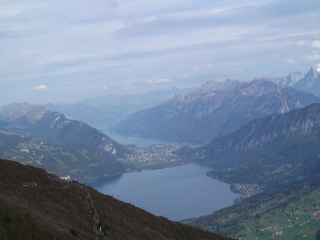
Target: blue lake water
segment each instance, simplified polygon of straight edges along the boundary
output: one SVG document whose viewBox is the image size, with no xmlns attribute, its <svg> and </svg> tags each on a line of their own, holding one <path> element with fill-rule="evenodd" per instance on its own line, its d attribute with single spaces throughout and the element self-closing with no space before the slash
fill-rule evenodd
<svg viewBox="0 0 320 240">
<path fill-rule="evenodd" d="M 206 176 L 206 172 L 222 166 L 212 165 L 190 164 L 169 168 L 154 170 L 147 170 L 139 172 L 130 172 L 117 177 L 106 178 L 90 185 L 100 192 L 105 194 L 112 195 L 122 201 L 130 203 L 151 213 L 158 216 L 164 216 L 171 220 L 177 221 L 194 217 L 199 217 L 203 215 L 207 215 L 215 211 L 232 205 L 234 199 L 240 197 L 240 194 L 236 194 L 230 191 L 230 185 Z"/>
<path fill-rule="evenodd" d="M 158 144 L 164 144 L 168 142 L 164 140 L 152 138 L 137 137 L 133 137 L 121 135 L 114 132 L 111 132 L 107 129 L 100 129 L 100 131 L 107 135 L 107 136 L 121 144 L 125 145 L 128 144 L 134 144 L 138 147 L 147 147 L 151 145 Z"/>
</svg>

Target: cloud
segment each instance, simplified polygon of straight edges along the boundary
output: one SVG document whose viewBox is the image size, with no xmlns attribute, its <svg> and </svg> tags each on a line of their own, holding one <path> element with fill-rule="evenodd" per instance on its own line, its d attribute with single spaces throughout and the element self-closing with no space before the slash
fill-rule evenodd
<svg viewBox="0 0 320 240">
<path fill-rule="evenodd" d="M 0 82 L 10 82 L 17 87 L 23 85 L 27 89 L 34 86 L 31 90 L 45 90 L 48 86 L 37 84 L 50 82 L 50 92 L 62 85 L 77 86 L 80 90 L 75 94 L 63 94 L 69 98 L 84 97 L 88 92 L 88 88 L 94 84 L 102 92 L 105 88 L 111 93 L 136 86 L 132 92 L 149 88 L 181 86 L 187 81 L 177 81 L 182 74 L 188 76 L 198 74 L 194 81 L 188 81 L 191 87 L 196 87 L 214 77 L 248 80 L 270 73 L 274 68 L 281 69 L 275 77 L 285 75 L 292 70 L 293 58 L 295 65 L 304 69 L 315 64 L 307 61 L 319 60 L 320 38 L 320 24 L 320 0 L 259 0 L 255 1 L 243 0 L 236 1 L 232 0 L 217 1 L 203 0 L 150 1 L 142 0 L 129 1 L 107 0 L 84 1 L 80 4 L 75 0 L 10 1 L 4 0 L 0 10 Z M 250 71 L 246 71 L 249 65 Z"/>
<path fill-rule="evenodd" d="M 45 85 L 41 85 L 34 87 L 34 90 L 46 90 L 48 87 Z"/>
<path fill-rule="evenodd" d="M 133 89 L 137 88 L 133 85 L 129 86 L 126 86 L 122 88 L 125 90 Z"/>
<path fill-rule="evenodd" d="M 131 26 L 137 25 L 143 22 L 144 18 L 144 16 L 140 14 L 140 15 L 133 16 L 129 18 L 129 19 L 125 21 L 125 24 Z"/>
<path fill-rule="evenodd" d="M 291 63 L 289 64 L 294 63 L 294 60 L 291 58 L 289 58 L 284 61 L 287 63 Z"/>
<path fill-rule="evenodd" d="M 116 1 L 111 1 L 106 5 L 110 8 L 115 9 L 117 6 L 118 8 L 118 2 Z"/>
<path fill-rule="evenodd" d="M 300 47 L 309 47 L 311 43 L 310 41 L 305 40 L 302 40 L 298 41 L 296 45 Z"/>
<path fill-rule="evenodd" d="M 148 84 L 161 84 L 168 83 L 172 82 L 172 79 L 168 78 L 157 78 L 155 79 L 149 79 L 145 82 Z"/>
<path fill-rule="evenodd" d="M 318 54 L 314 54 L 312 55 L 307 55 L 305 59 L 305 60 L 312 61 L 316 60 L 320 60 L 320 55 Z"/>
<path fill-rule="evenodd" d="M 314 40 L 311 44 L 312 47 L 315 48 L 320 49 L 320 40 Z"/>
<path fill-rule="evenodd" d="M 313 40 L 309 39 L 310 40 L 305 40 L 299 41 L 297 42 L 297 46 L 302 47 L 316 49 L 320 49 L 320 40 L 318 39 Z M 319 38 L 318 36 L 317 38 Z"/>
</svg>

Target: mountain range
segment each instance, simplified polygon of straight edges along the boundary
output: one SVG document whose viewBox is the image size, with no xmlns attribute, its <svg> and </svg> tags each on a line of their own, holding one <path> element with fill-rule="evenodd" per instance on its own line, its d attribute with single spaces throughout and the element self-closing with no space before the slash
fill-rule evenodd
<svg viewBox="0 0 320 240">
<path fill-rule="evenodd" d="M 181 89 L 172 87 L 171 89 L 153 91 L 149 93 L 142 94 L 128 95 L 123 96 L 111 95 L 98 96 L 84 99 L 74 104 L 48 103 L 44 106 L 51 111 L 56 111 L 64 114 L 70 119 L 74 119 L 82 121 L 93 127 L 103 131 L 107 130 L 111 127 L 116 125 L 122 121 L 122 120 L 136 112 L 141 110 L 150 108 L 160 103 L 169 96 L 171 96 L 177 93 L 188 93 L 193 91 L 195 89 Z"/>
<path fill-rule="evenodd" d="M 157 138 L 173 141 L 194 143 L 201 144 L 208 142 L 218 136 L 224 136 L 234 132 L 250 121 L 273 114 L 278 114 L 287 112 L 293 109 L 301 108 L 315 102 L 320 102 L 320 98 L 310 94 L 302 92 L 290 87 L 281 86 L 270 80 L 262 78 L 247 82 L 228 80 L 224 82 L 214 81 L 208 82 L 195 91 L 189 94 L 179 94 L 167 99 L 167 101 L 152 108 L 140 111 L 127 118 L 119 124 L 113 129 L 121 134 Z"/>
</svg>

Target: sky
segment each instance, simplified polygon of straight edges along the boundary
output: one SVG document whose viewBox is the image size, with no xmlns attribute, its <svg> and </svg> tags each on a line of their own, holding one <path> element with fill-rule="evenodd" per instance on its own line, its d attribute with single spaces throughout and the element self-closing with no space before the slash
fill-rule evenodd
<svg viewBox="0 0 320 240">
<path fill-rule="evenodd" d="M 229 79 L 248 81 L 262 77 L 284 77 L 293 71 L 306 72 L 313 66 L 320 63 L 320 0 L 314 0 L 182 0 L 66 0 L 0 0 L 0 105 L 26 101 L 41 104 L 50 102 L 73 103 L 87 97 L 110 94 L 140 94 L 158 89 L 199 87 L 207 81 Z"/>
</svg>

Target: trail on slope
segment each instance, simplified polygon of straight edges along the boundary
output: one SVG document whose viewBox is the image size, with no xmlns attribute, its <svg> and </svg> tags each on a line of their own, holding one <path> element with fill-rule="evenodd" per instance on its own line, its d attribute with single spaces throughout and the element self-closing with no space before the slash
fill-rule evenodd
<svg viewBox="0 0 320 240">
<path fill-rule="evenodd" d="M 93 230 L 96 236 L 96 240 L 109 240 L 106 230 L 102 229 L 100 218 L 98 210 L 94 207 L 93 199 L 92 199 L 90 191 L 88 190 L 86 186 L 82 185 L 79 186 L 86 192 L 86 203 L 89 210 L 89 211 L 93 213 L 93 217 L 94 223 Z"/>
</svg>

